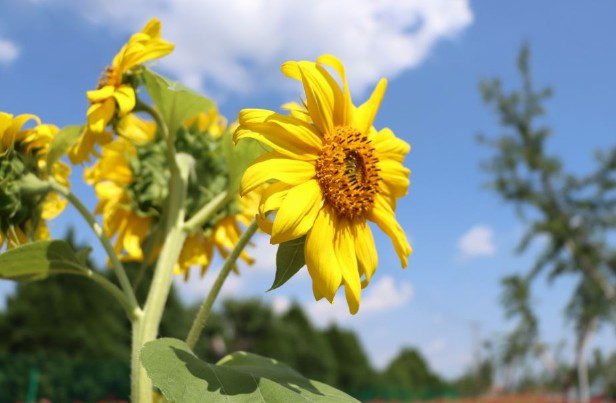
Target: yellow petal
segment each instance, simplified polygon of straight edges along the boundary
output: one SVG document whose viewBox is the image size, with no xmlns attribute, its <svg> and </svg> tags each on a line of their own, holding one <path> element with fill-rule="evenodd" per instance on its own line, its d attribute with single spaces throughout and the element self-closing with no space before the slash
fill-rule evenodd
<svg viewBox="0 0 616 403">
<path fill-rule="evenodd" d="M 338 91 L 335 91 L 336 98 L 335 102 L 334 115 L 335 119 L 334 120 L 335 125 L 345 126 L 352 124 L 352 109 L 353 107 L 350 92 L 346 78 L 345 70 L 343 64 L 339 59 L 332 55 L 325 54 L 320 56 L 317 60 L 317 64 L 322 64 L 332 67 L 339 75 L 343 84 L 343 90 L 341 93 L 338 89 L 338 85 L 334 82 L 330 85 Z"/>
<path fill-rule="evenodd" d="M 375 245 L 375 242 L 370 228 L 366 221 L 362 220 L 356 220 L 353 224 L 352 228 L 354 233 L 355 245 L 355 251 L 358 263 L 358 267 L 360 274 L 364 276 L 362 283 L 362 288 L 365 288 L 369 283 L 378 265 L 378 256 Z"/>
<path fill-rule="evenodd" d="M 150 141 L 154 138 L 157 128 L 154 122 L 144 120 L 133 114 L 129 114 L 120 119 L 117 126 L 117 131 L 120 135 L 125 137 L 136 143 L 142 143 Z"/>
<path fill-rule="evenodd" d="M 333 89 L 317 68 L 315 63 L 305 61 L 297 62 L 291 61 L 283 64 L 282 69 L 283 73 L 288 76 L 295 79 L 301 78 L 306 96 L 307 108 L 312 120 L 323 135 L 324 134 L 333 132 L 334 122 L 333 123 L 334 105 L 334 98 Z"/>
<path fill-rule="evenodd" d="M 291 185 L 298 185 L 315 177 L 315 166 L 309 162 L 289 159 L 275 152 L 270 152 L 259 157 L 245 172 L 241 181 L 240 194 L 243 195 L 251 191 L 262 184 L 272 180 L 276 180 Z"/>
<path fill-rule="evenodd" d="M 394 135 L 394 133 L 388 128 L 384 128 L 377 133 L 375 130 L 371 130 L 371 134 L 370 136 L 371 142 L 377 152 L 380 159 L 391 159 L 396 161 L 402 163 L 405 157 L 409 152 L 411 148 L 409 144 Z"/>
<path fill-rule="evenodd" d="M 276 214 L 271 235 L 270 243 L 275 244 L 295 239 L 305 235 L 314 223 L 316 217 L 322 206 L 323 202 L 320 186 L 316 180 L 310 180 L 290 189 Z"/>
<path fill-rule="evenodd" d="M 409 180 L 410 170 L 402 165 L 401 163 L 388 159 L 378 161 L 377 166 L 380 170 L 379 175 L 382 180 L 382 184 L 388 189 L 388 194 L 397 197 L 401 197 L 407 194 L 409 185 Z"/>
<path fill-rule="evenodd" d="M 113 95 L 118 105 L 120 115 L 123 115 L 133 110 L 136 102 L 134 89 L 127 85 L 122 85 L 117 88 Z"/>
<path fill-rule="evenodd" d="M 368 219 L 376 223 L 382 231 L 386 233 L 391 239 L 395 250 L 400 260 L 402 267 L 407 267 L 408 256 L 412 253 L 412 249 L 403 230 L 396 219 L 393 211 L 388 201 L 383 195 L 377 194 L 375 198 L 375 204 L 372 210 L 368 215 Z"/>
<path fill-rule="evenodd" d="M 106 126 L 113 116 L 115 112 L 115 102 L 113 98 L 109 98 L 100 103 L 95 103 L 91 105 L 88 109 L 87 114 L 87 121 L 89 130 L 95 133 L 99 133 L 104 132 Z"/>
<path fill-rule="evenodd" d="M 308 124 L 290 116 L 285 116 L 268 110 L 256 109 L 245 109 L 240 112 L 238 120 L 240 125 L 233 136 L 236 142 L 242 138 L 253 138 L 280 153 L 295 158 L 310 160 L 316 159 L 319 152 L 322 146 L 322 142 L 318 133 Z"/>
<path fill-rule="evenodd" d="M 342 281 L 342 273 L 338 263 L 334 248 L 335 223 L 334 222 L 335 216 L 330 207 L 326 205 L 319 213 L 312 228 L 307 234 L 304 249 L 306 263 L 308 270 L 313 282 L 313 288 L 317 290 L 314 297 L 322 296 L 332 303 L 336 292 L 340 286 Z"/>
<path fill-rule="evenodd" d="M 291 186 L 281 182 L 277 182 L 268 186 L 263 193 L 259 205 L 259 213 L 263 216 L 271 211 L 278 210 L 280 206 L 285 198 Z"/>
<path fill-rule="evenodd" d="M 353 126 L 363 133 L 368 134 L 372 125 L 379 108 L 387 86 L 387 79 L 381 79 L 368 100 L 354 111 L 353 115 Z"/>
<path fill-rule="evenodd" d="M 111 85 L 107 85 L 97 90 L 87 91 L 86 93 L 87 97 L 90 102 L 95 103 L 102 102 L 112 97 L 115 91 L 115 87 Z"/>
<path fill-rule="evenodd" d="M 352 233 L 350 224 L 347 219 L 339 219 L 336 226 L 334 242 L 334 246 L 335 252 L 342 275 L 348 307 L 351 314 L 356 314 L 359 308 L 361 293 L 361 283 L 359 274 L 355 249 L 355 241 Z"/>
</svg>

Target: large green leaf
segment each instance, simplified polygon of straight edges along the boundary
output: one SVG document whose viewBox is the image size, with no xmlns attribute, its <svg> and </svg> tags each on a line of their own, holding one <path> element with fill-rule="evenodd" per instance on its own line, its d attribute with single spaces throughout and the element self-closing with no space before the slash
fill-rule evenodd
<svg viewBox="0 0 616 403">
<path fill-rule="evenodd" d="M 234 194 L 238 192 L 242 175 L 251 163 L 262 154 L 269 150 L 260 143 L 252 139 L 243 139 L 236 144 L 234 144 L 232 139 L 233 135 L 230 131 L 223 134 L 222 145 L 223 151 L 229 170 L 229 179 L 228 190 L 229 194 Z"/>
<path fill-rule="evenodd" d="M 144 73 L 145 86 L 152 100 L 162 115 L 170 131 L 174 133 L 180 125 L 190 118 L 201 112 L 205 112 L 214 106 L 214 102 L 177 82 L 164 77 L 150 70 L 146 69 Z"/>
<path fill-rule="evenodd" d="M 275 360 L 244 352 L 237 352 L 227 356 L 214 365 L 199 360 L 183 341 L 170 338 L 162 338 L 146 344 L 141 352 L 141 361 L 155 387 L 159 388 L 166 398 L 176 403 L 207 402 L 292 402 L 300 401 L 315 402 L 357 402 L 354 398 L 325 384 L 308 379 L 286 365 Z"/>
<path fill-rule="evenodd" d="M 75 125 L 63 127 L 53 138 L 48 149 L 47 162 L 47 166 L 48 172 L 51 172 L 52 167 L 55 162 L 68 152 L 68 151 L 78 140 L 83 130 L 83 126 Z"/>
<path fill-rule="evenodd" d="M 58 240 L 46 240 L 44 241 L 37 241 L 20 246 L 0 254 L 0 278 L 19 281 L 28 280 L 38 280 L 46 278 L 51 270 L 78 270 L 80 263 L 69 244 L 64 241 Z"/>
<path fill-rule="evenodd" d="M 276 258 L 276 272 L 274 281 L 269 291 L 277 288 L 283 285 L 305 265 L 304 248 L 305 240 L 305 236 L 300 238 L 286 242 L 280 244 L 277 251 Z"/>
</svg>

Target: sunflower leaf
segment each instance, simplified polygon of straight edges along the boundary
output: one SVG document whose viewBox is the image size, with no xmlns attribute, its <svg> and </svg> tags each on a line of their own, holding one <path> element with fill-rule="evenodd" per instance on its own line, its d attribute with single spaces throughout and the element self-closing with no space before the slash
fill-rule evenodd
<svg viewBox="0 0 616 403">
<path fill-rule="evenodd" d="M 79 125 L 70 125 L 62 128 L 53 138 L 49 146 L 47 158 L 47 170 L 50 174 L 54 163 L 58 160 L 77 142 L 83 131 L 83 126 Z"/>
<path fill-rule="evenodd" d="M 0 254 L 0 278 L 18 281 L 40 280 L 46 278 L 52 270 L 76 270 L 80 263 L 69 244 L 64 241 L 58 240 L 47 240 L 43 241 L 37 241 L 14 248 Z"/>
<path fill-rule="evenodd" d="M 239 190 L 241 178 L 248 166 L 258 157 L 269 150 L 260 143 L 252 139 L 243 139 L 234 145 L 232 138 L 234 134 L 228 131 L 223 134 L 222 143 L 222 147 L 229 171 L 229 177 L 228 190 L 229 194 L 236 194 Z"/>
<path fill-rule="evenodd" d="M 180 402 L 264 402 L 284 402 L 301 401 L 324 402 L 357 402 L 352 397 L 327 385 L 306 378 L 285 364 L 272 359 L 249 353 L 237 352 L 224 357 L 216 364 L 210 364 L 199 359 L 183 341 L 170 338 L 162 338 L 146 344 L 141 351 L 140 359 L 155 387 L 159 388 L 165 397 L 171 401 Z"/>
<path fill-rule="evenodd" d="M 269 291 L 273 290 L 281 286 L 285 283 L 301 269 L 305 264 L 304 248 L 305 236 L 300 238 L 286 242 L 280 244 L 277 251 L 276 258 L 276 272 L 274 281 Z"/>
<path fill-rule="evenodd" d="M 153 102 L 160 112 L 171 133 L 175 133 L 178 128 L 188 119 L 196 115 L 201 112 L 206 112 L 211 108 L 215 106 L 213 101 L 205 97 L 177 82 L 162 76 L 146 68 L 143 74 L 147 91 Z"/>
</svg>

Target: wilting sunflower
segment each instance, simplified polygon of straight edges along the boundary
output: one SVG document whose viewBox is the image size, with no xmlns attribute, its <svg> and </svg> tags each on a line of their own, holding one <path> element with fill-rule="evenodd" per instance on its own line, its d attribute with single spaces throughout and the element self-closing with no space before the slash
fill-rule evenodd
<svg viewBox="0 0 616 403">
<path fill-rule="evenodd" d="M 160 245 L 151 248 L 152 256 L 144 256 L 144 242 L 159 223 L 168 191 L 169 178 L 164 141 L 157 135 L 155 123 L 145 121 L 132 114 L 122 119 L 116 129 L 122 135 L 102 147 L 102 155 L 91 168 L 86 169 L 85 176 L 87 182 L 94 185 L 99 202 L 95 212 L 103 215 L 103 227 L 106 235 L 111 238 L 115 237 L 114 248 L 122 259 L 141 261 L 147 258 L 155 259 Z M 188 121 L 176 136 L 176 151 L 190 154 L 195 158 L 194 173 L 189 179 L 187 199 L 185 207 L 187 220 L 215 196 L 224 190 L 227 183 L 228 171 L 220 148 L 221 134 L 226 128 L 226 120 L 215 112 L 200 115 Z M 203 275 L 211 262 L 215 249 L 225 258 L 238 242 L 242 232 L 240 224 L 248 225 L 256 214 L 259 200 L 258 196 L 248 195 L 236 201 L 229 202 L 210 220 L 187 236 L 174 271 L 187 277 L 191 266 L 200 266 Z M 252 259 L 244 253 L 240 256 L 248 263 L 252 263 Z"/>
<path fill-rule="evenodd" d="M 247 193 L 266 182 L 275 181 L 265 192 L 260 205 L 262 229 L 271 234 L 271 243 L 276 244 L 305 236 L 304 253 L 307 267 L 313 281 L 313 291 L 316 299 L 326 298 L 332 303 L 336 292 L 343 284 L 350 312 L 355 313 L 359 310 L 361 289 L 368 284 L 377 266 L 378 259 L 372 233 L 367 221 L 375 222 L 391 239 L 402 266 L 407 267 L 407 259 L 412 251 L 404 232 L 395 217 L 396 200 L 407 193 L 410 171 L 401 164 L 410 147 L 407 143 L 395 137 L 392 131 L 386 128 L 378 131 L 372 125 L 386 88 L 386 79 L 381 80 L 367 102 L 356 108 L 352 103 L 342 63 L 332 55 L 323 55 L 315 61 L 286 62 L 282 66 L 282 72 L 289 77 L 301 81 L 306 95 L 305 106 L 287 105 L 291 112 L 290 116 L 279 114 L 269 110 L 251 109 L 242 110 L 239 115 L 239 127 L 235 134 L 235 141 L 245 138 L 256 139 L 273 150 L 257 159 L 246 171 L 241 181 L 241 193 Z M 331 67 L 339 74 L 343 87 L 329 73 L 326 67 Z M 264 213 L 276 211 L 273 223 L 265 220 Z"/>
<path fill-rule="evenodd" d="M 87 97 L 91 104 L 87 112 L 87 123 L 80 139 L 70 152 L 69 157 L 74 164 L 81 163 L 88 160 L 90 155 L 94 153 L 95 144 L 103 145 L 111 141 L 112 135 L 107 130 L 107 126 L 115 116 L 121 118 L 129 113 L 135 108 L 136 98 L 134 87 L 126 79 L 125 75 L 135 67 L 151 60 L 165 56 L 173 50 L 174 45 L 160 38 L 161 32 L 161 22 L 156 19 L 151 19 L 140 32 L 134 34 L 113 59 L 112 65 L 107 68 L 99 82 L 96 90 L 87 92 Z"/>
<path fill-rule="evenodd" d="M 46 222 L 60 214 L 66 206 L 66 201 L 53 192 L 46 189 L 45 182 L 49 177 L 47 166 L 47 155 L 50 142 L 59 130 L 56 126 L 41 123 L 38 117 L 28 114 L 15 116 L 0 111 L 0 184 L 0 249 L 6 240 L 9 249 L 32 240 L 49 239 L 49 233 Z M 70 174 L 70 168 L 65 164 L 58 161 L 51 168 L 51 175 L 54 180 L 65 187 L 69 186 L 68 178 Z M 31 128 L 24 128 L 31 120 L 36 124 Z"/>
</svg>

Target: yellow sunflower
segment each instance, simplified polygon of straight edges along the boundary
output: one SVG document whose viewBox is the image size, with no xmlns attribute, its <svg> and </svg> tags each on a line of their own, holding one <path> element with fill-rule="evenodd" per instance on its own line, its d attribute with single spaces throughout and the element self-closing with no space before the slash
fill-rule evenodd
<svg viewBox="0 0 616 403">
<path fill-rule="evenodd" d="M 378 259 L 373 237 L 368 221 L 372 221 L 391 238 L 395 250 L 403 267 L 407 267 L 407 260 L 412 251 L 405 234 L 395 217 L 396 199 L 407 194 L 410 171 L 401 164 L 410 149 L 409 145 L 396 137 L 390 129 L 376 130 L 372 125 L 386 88 L 386 79 L 381 79 L 369 99 L 359 107 L 353 105 L 342 63 L 332 55 L 322 55 L 315 61 L 292 61 L 282 64 L 282 72 L 289 77 L 301 81 L 306 95 L 305 107 L 286 105 L 291 112 L 290 116 L 267 110 L 253 109 L 242 110 L 239 115 L 239 125 L 234 137 L 235 141 L 245 138 L 256 139 L 273 150 L 257 159 L 246 171 L 241 181 L 241 194 L 247 193 L 264 183 L 275 181 L 264 193 L 260 206 L 262 229 L 271 235 L 271 243 L 276 244 L 306 236 L 304 249 L 306 265 L 313 282 L 313 292 L 317 300 L 324 297 L 332 302 L 337 290 L 343 285 L 350 312 L 354 314 L 359 310 L 361 289 L 368 284 L 377 266 Z M 333 68 L 340 76 L 342 89 L 326 68 Z M 273 223 L 264 218 L 264 213 L 276 211 Z"/>
<path fill-rule="evenodd" d="M 152 217 L 147 215 L 139 214 L 127 190 L 132 183 L 134 178 L 129 161 L 130 157 L 136 157 L 137 153 L 135 146 L 125 138 L 119 138 L 102 147 L 102 155 L 91 168 L 87 168 L 84 172 L 85 181 L 94 186 L 99 201 L 94 213 L 103 215 L 103 230 L 106 236 L 110 238 L 116 237 L 114 243 L 114 250 L 124 260 L 132 260 L 139 261 L 143 260 L 142 244 L 152 225 Z"/>
<path fill-rule="evenodd" d="M 219 114 L 217 107 L 212 107 L 207 113 L 203 112 L 192 118 L 188 119 L 185 125 L 188 127 L 196 126 L 200 132 L 208 132 L 211 137 L 215 139 L 219 138 L 224 133 L 227 128 L 227 119 L 223 115 Z"/>
<path fill-rule="evenodd" d="M 79 141 L 72 149 L 69 154 L 72 163 L 76 164 L 89 160 L 89 156 L 95 152 L 94 147 L 96 143 L 102 145 L 111 141 L 111 133 L 106 131 L 108 124 L 116 114 L 121 118 L 131 112 L 135 108 L 136 98 L 134 87 L 124 81 L 124 74 L 128 72 L 133 68 L 148 61 L 165 56 L 173 50 L 174 45 L 161 38 L 161 22 L 156 19 L 151 19 L 140 32 L 133 35 L 114 58 L 111 66 L 106 69 L 100 81 L 96 90 L 87 92 L 87 97 L 91 104 L 87 112 L 87 124 Z"/>
<path fill-rule="evenodd" d="M 25 185 L 29 175 L 43 181 L 49 179 L 47 167 L 47 154 L 50 143 L 59 130 L 56 126 L 41 123 L 39 118 L 28 113 L 16 116 L 0 111 L 0 176 L 2 183 L 0 190 L 0 248 L 7 240 L 7 248 L 12 248 L 32 240 L 49 239 L 49 234 L 46 221 L 54 218 L 62 212 L 68 202 L 54 192 L 45 193 L 42 198 L 38 194 L 30 195 L 19 188 Z M 54 163 L 50 170 L 52 178 L 65 187 L 69 186 L 70 167 L 59 161 Z M 36 124 L 31 128 L 24 128 L 31 120 Z"/>
<path fill-rule="evenodd" d="M 215 248 L 219 252 L 222 258 L 226 259 L 237 243 L 242 234 L 241 224 L 248 226 L 254 218 L 257 213 L 260 197 L 260 193 L 258 189 L 250 193 L 239 199 L 239 211 L 237 214 L 227 215 L 219 220 L 211 231 L 207 236 L 200 232 L 188 236 L 184 244 L 175 269 L 176 274 L 183 274 L 188 280 L 190 268 L 194 266 L 199 266 L 201 270 L 201 276 L 205 275 L 207 269 L 212 261 Z M 254 260 L 243 250 L 239 256 L 248 264 L 253 264 Z M 234 270 L 237 274 L 237 267 L 234 266 Z"/>
</svg>

